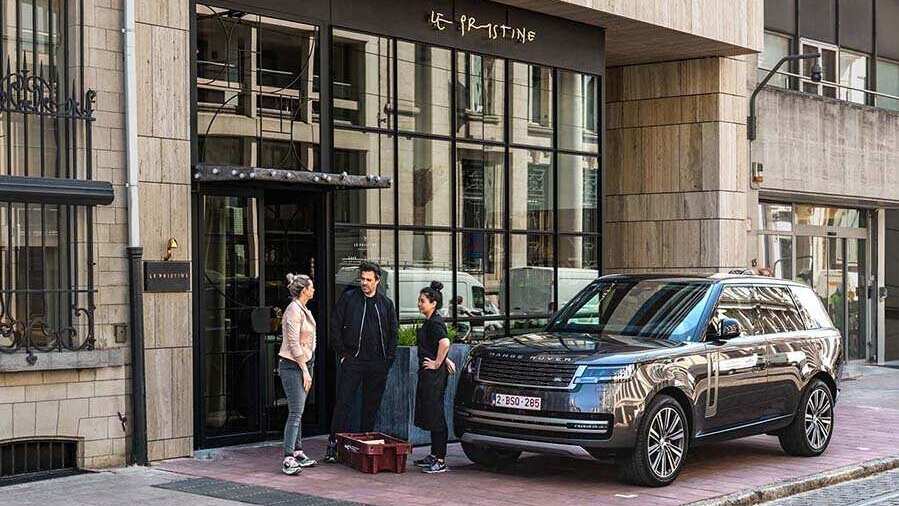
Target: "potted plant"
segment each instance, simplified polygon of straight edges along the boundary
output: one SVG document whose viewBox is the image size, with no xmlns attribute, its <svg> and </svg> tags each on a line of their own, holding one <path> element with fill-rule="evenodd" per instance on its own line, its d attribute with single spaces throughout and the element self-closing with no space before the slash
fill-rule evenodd
<svg viewBox="0 0 899 506">
<path fill-rule="evenodd" d="M 404 439 L 415 445 L 430 444 L 430 434 L 413 425 L 415 396 L 418 375 L 419 363 L 416 333 L 419 325 L 415 324 L 411 325 L 401 325 L 399 332 L 396 359 L 389 374 L 379 413 L 376 430 Z M 455 342 L 460 333 L 454 325 L 448 325 L 448 335 L 453 343 L 448 356 L 456 365 L 458 370 L 462 368 L 471 346 L 465 343 Z M 449 376 L 445 405 L 450 441 L 455 441 L 452 422 L 453 404 L 459 373 Z"/>
</svg>

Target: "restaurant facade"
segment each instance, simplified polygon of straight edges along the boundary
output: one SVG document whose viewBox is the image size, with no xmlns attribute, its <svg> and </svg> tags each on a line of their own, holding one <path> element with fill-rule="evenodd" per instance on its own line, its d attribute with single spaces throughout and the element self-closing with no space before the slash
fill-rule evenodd
<svg viewBox="0 0 899 506">
<path fill-rule="evenodd" d="M 36 114 L 33 106 L 1 99 L 5 151 L 0 158 L 0 236 L 4 316 L 0 320 L 0 445 L 15 463 L 27 456 L 50 455 L 51 467 L 105 467 L 188 456 L 197 450 L 277 439 L 287 410 L 276 371 L 280 312 L 287 305 L 286 273 L 307 273 L 315 280 L 319 345 L 314 386 L 304 418 L 304 435 L 327 432 L 337 369 L 329 350 L 329 305 L 356 280 L 356 267 L 366 259 L 383 267 L 381 287 L 396 304 L 404 335 L 417 323 L 417 291 L 434 279 L 443 282 L 447 316 L 455 341 L 473 343 L 541 328 L 553 312 L 599 274 L 618 272 L 707 273 L 785 265 L 786 246 L 765 246 L 792 237 L 791 269 L 775 275 L 820 281 L 822 267 L 801 268 L 807 251 L 876 251 L 877 239 L 845 213 L 818 211 L 816 207 L 862 209 L 857 222 L 867 224 L 889 201 L 850 201 L 775 187 L 781 161 L 746 138 L 746 102 L 758 81 L 756 55 L 764 50 L 766 1 L 615 2 L 433 0 L 428 2 L 243 0 L 161 1 L 6 0 L 2 11 L 4 75 L 37 68 L 49 85 L 29 97 L 62 97 L 61 106 Z M 779 119 L 763 108 L 758 137 L 768 143 Z M 852 263 L 829 263 L 826 274 L 852 279 Z M 878 339 L 876 319 L 865 321 L 858 341 Z M 831 237 L 833 231 L 842 242 L 830 249 L 804 237 Z M 54 188 L 52 199 L 12 183 Z M 769 167 L 761 184 L 751 162 Z M 825 299 L 837 290 L 825 275 Z M 796 90 L 803 100 L 831 99 Z M 864 286 L 883 286 L 875 271 Z"/>
</svg>

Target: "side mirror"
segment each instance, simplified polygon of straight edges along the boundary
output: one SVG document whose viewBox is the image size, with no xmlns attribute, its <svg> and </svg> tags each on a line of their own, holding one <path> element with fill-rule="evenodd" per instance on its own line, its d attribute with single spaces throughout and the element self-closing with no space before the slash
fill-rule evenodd
<svg viewBox="0 0 899 506">
<path fill-rule="evenodd" d="M 724 341 L 738 337 L 741 335 L 741 330 L 739 322 L 735 319 L 731 318 L 722 318 L 718 324 L 717 332 L 713 335 L 717 340 Z"/>
</svg>

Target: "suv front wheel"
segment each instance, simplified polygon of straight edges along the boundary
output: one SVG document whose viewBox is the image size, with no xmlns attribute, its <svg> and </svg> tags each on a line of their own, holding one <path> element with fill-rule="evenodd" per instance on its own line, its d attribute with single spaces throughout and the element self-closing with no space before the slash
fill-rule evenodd
<svg viewBox="0 0 899 506">
<path fill-rule="evenodd" d="M 466 457 L 474 463 L 490 469 L 497 469 L 509 466 L 515 463 L 522 452 L 520 451 L 502 449 L 486 446 L 481 446 L 470 443 L 462 442 L 461 445 Z"/>
<path fill-rule="evenodd" d="M 622 480 L 639 485 L 656 487 L 665 486 L 673 482 L 681 470 L 685 461 L 689 443 L 688 423 L 681 405 L 673 398 L 666 395 L 659 395 L 653 400 L 642 421 L 634 450 L 618 460 Z"/>
</svg>

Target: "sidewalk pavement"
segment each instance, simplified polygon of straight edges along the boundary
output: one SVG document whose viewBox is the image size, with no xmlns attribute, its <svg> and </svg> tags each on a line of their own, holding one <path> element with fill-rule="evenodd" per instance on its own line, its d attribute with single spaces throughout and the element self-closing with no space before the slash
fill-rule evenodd
<svg viewBox="0 0 899 506">
<path fill-rule="evenodd" d="M 827 453 L 818 458 L 800 458 L 785 456 L 774 437 L 761 436 L 700 447 L 691 452 L 682 475 L 669 487 L 654 489 L 619 484 L 613 464 L 525 454 L 515 467 L 498 473 L 484 470 L 467 461 L 458 444 L 451 445 L 447 460 L 452 470 L 442 475 L 422 475 L 410 465 L 406 474 L 365 475 L 339 465 L 320 464 L 295 477 L 280 474 L 280 448 L 275 445 L 221 449 L 202 453 L 204 458 L 184 458 L 164 462 L 148 470 L 138 469 L 79 476 L 62 479 L 82 487 L 80 480 L 100 480 L 96 492 L 115 498 L 115 489 L 125 490 L 117 496 L 118 502 L 143 503 L 141 496 L 149 486 L 132 482 L 203 477 L 338 500 L 385 505 L 411 504 L 482 505 L 514 504 L 539 505 L 566 503 L 583 504 L 682 504 L 760 488 L 788 480 L 829 472 L 869 460 L 899 456 L 899 370 L 865 366 L 860 379 L 845 382 L 836 408 L 836 432 Z M 48 494 L 81 500 L 56 486 L 61 480 L 17 486 L 16 503 L 47 501 Z M 152 488 L 152 504 L 234 504 L 201 496 Z M 316 458 L 323 454 L 326 439 L 319 437 L 305 440 L 306 452 Z M 428 448 L 415 448 L 413 458 L 420 458 L 427 454 Z"/>
</svg>

